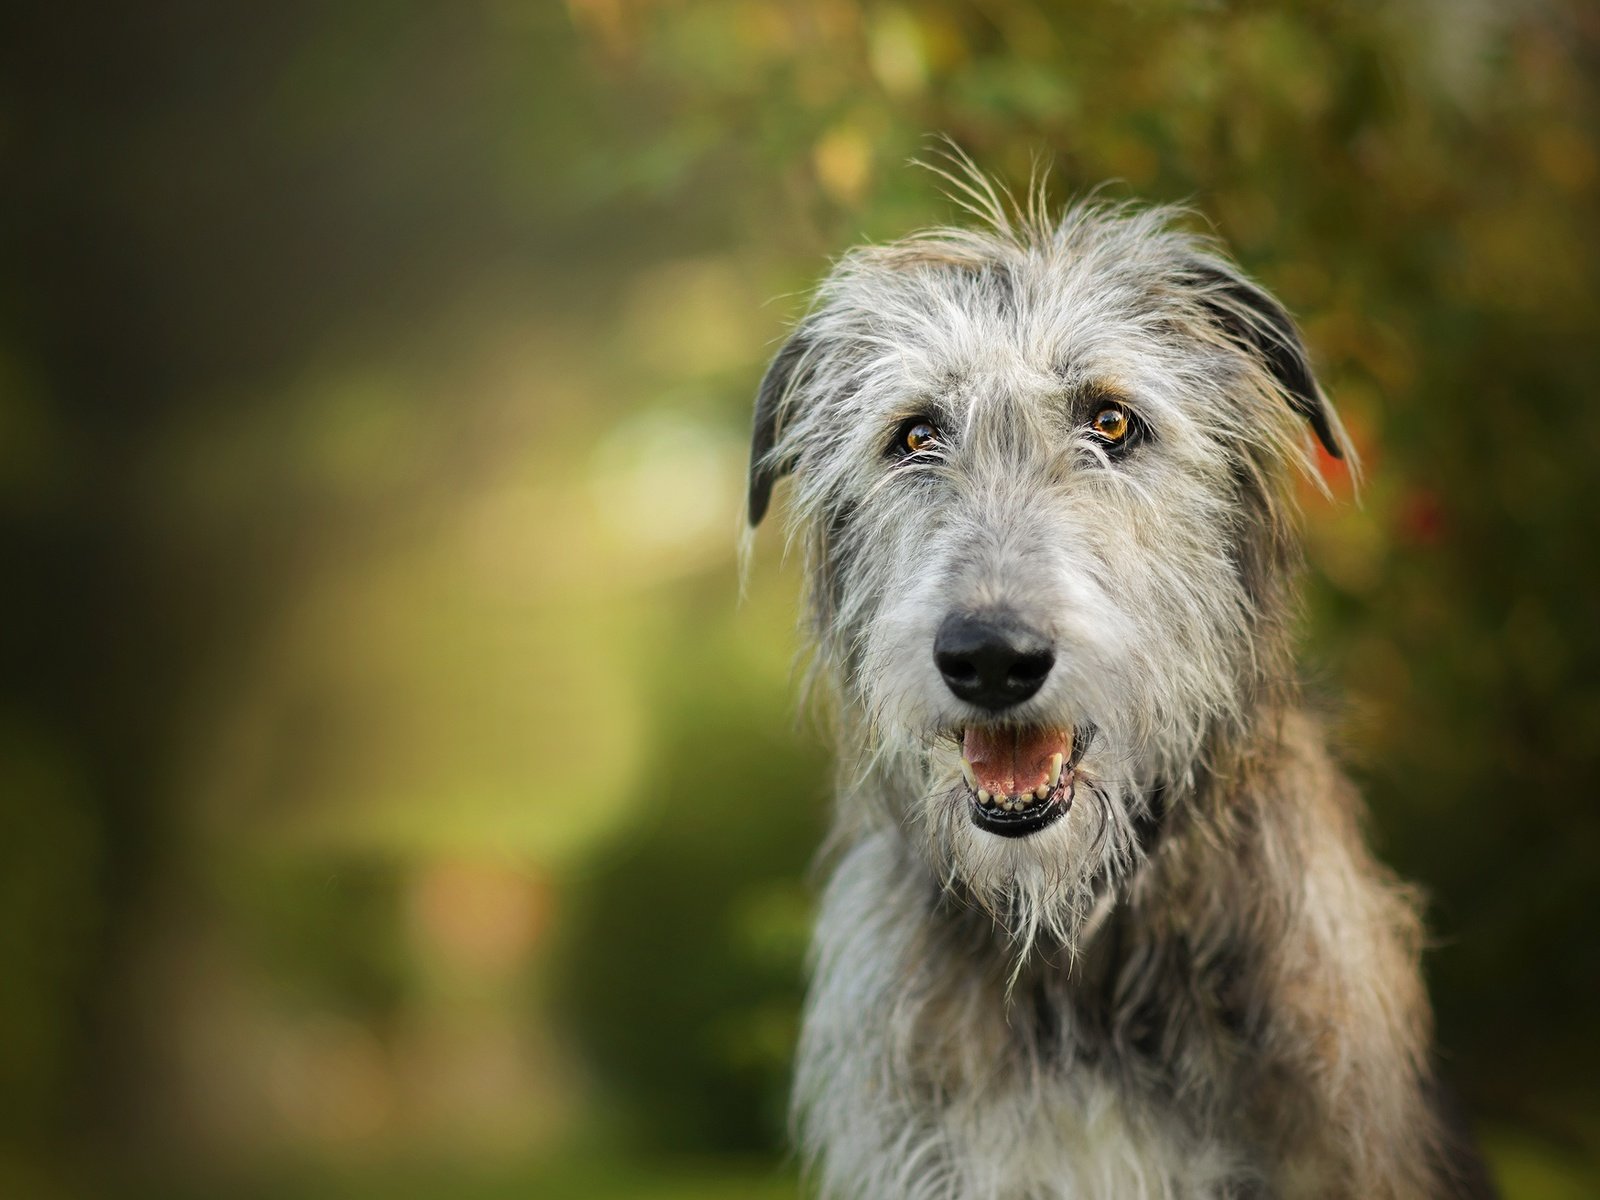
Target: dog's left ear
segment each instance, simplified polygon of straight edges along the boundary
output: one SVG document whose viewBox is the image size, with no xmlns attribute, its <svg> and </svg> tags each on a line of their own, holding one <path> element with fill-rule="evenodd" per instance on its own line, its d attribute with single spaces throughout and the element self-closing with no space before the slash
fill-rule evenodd
<svg viewBox="0 0 1600 1200">
<path fill-rule="evenodd" d="M 748 490 L 748 520 L 752 527 L 759 524 L 768 509 L 773 488 L 778 480 L 792 471 L 795 465 L 792 457 L 774 462 L 772 452 L 778 441 L 785 403 L 791 390 L 798 381 L 812 346 L 811 340 L 803 329 L 793 335 L 778 353 L 766 371 L 759 388 L 756 404 L 750 456 Z"/>
<path fill-rule="evenodd" d="M 1193 263 L 1193 278 L 1202 302 L 1228 337 L 1261 361 L 1283 390 L 1295 412 L 1308 420 L 1322 446 L 1335 458 L 1346 458 L 1346 438 L 1341 424 L 1313 375 L 1306 349 L 1294 321 L 1280 303 L 1257 284 L 1215 260 Z"/>
</svg>

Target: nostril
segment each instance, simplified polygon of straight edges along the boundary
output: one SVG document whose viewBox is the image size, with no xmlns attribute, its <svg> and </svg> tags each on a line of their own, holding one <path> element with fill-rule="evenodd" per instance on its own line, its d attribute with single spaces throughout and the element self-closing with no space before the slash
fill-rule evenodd
<svg viewBox="0 0 1600 1200">
<path fill-rule="evenodd" d="M 978 671 L 970 662 L 946 660 L 940 664 L 942 673 L 946 679 L 954 683 L 965 684 L 974 684 L 978 682 Z"/>
<path fill-rule="evenodd" d="M 1047 677 L 1054 664 L 1054 656 L 1049 651 L 1020 655 L 1011 666 L 1007 674 L 1007 682 L 1015 686 L 1037 686 Z"/>
<path fill-rule="evenodd" d="M 936 663 L 942 675 L 952 683 L 965 684 L 974 684 L 978 682 L 979 672 L 973 660 L 964 656 L 945 652 L 936 654 Z"/>
</svg>

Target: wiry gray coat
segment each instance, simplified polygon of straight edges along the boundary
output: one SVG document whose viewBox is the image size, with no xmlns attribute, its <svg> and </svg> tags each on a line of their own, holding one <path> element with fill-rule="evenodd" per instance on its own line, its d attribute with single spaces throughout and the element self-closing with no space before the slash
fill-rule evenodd
<svg viewBox="0 0 1600 1200">
<path fill-rule="evenodd" d="M 966 183 L 987 221 L 982 230 L 942 230 L 846 255 L 767 374 L 758 404 L 750 492 L 751 524 L 760 521 L 777 478 L 791 474 L 790 532 L 805 548 L 819 677 L 834 699 L 842 756 L 832 875 L 823 898 L 794 1092 L 798 1132 L 822 1194 L 864 1200 L 1050 1200 L 1069 1197 L 1408 1197 L 1462 1195 L 1483 1181 L 1438 1114 L 1429 1066 L 1430 1014 L 1417 969 L 1421 934 L 1413 897 L 1368 855 L 1358 827 L 1359 803 L 1301 702 L 1291 659 L 1292 587 L 1298 556 L 1292 477 L 1311 472 L 1308 428 L 1337 456 L 1350 450 L 1286 313 L 1206 242 L 1173 229 L 1169 212 L 1077 207 L 1058 220 L 1010 210 L 977 178 Z M 934 632 L 948 612 L 1002 606 L 1050 635 L 1057 663 L 1043 689 L 1005 721 L 1074 731 L 1082 755 L 1067 816 L 1027 838 L 1001 838 L 975 827 L 960 770 L 960 731 L 983 718 L 945 687 L 931 657 Z M 1115 459 L 1086 426 L 1109 396 L 1138 414 L 1140 442 Z M 929 453 L 896 458 L 896 431 L 924 416 L 941 432 Z"/>
</svg>

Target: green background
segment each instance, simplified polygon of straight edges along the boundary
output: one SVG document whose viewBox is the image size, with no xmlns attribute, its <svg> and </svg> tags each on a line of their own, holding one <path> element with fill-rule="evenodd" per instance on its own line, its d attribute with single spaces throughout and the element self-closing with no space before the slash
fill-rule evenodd
<svg viewBox="0 0 1600 1200">
<path fill-rule="evenodd" d="M 846 0 L 152 3 L 12 5 L 0 31 L 0 664 L 0 1195 L 55 1197 L 728 1197 L 796 1194 L 782 1117 L 827 789 L 827 750 L 794 689 L 796 571 L 772 528 L 760 531 L 742 601 L 735 549 L 749 403 L 763 364 L 831 256 L 956 213 L 915 157 L 941 132 L 1014 184 L 1047 161 L 1054 193 L 1186 202 L 1296 314 L 1369 469 L 1359 503 L 1336 474 L 1332 504 L 1308 491 L 1307 663 L 1369 798 L 1379 851 L 1430 894 L 1430 972 L 1444 1054 L 1510 1197 L 1600 1194 L 1600 937 L 1600 689 L 1597 276 L 1600 265 L 1599 21 L 1586 3 L 862 3 Z"/>
</svg>

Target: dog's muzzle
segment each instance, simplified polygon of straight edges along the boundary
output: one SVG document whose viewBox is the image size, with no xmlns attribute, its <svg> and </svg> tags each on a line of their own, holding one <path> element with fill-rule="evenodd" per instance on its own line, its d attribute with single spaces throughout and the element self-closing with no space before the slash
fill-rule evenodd
<svg viewBox="0 0 1600 1200">
<path fill-rule="evenodd" d="M 972 820 L 980 829 L 1003 836 L 1020 837 L 1039 831 L 1065 814 L 1073 798 L 1074 730 L 998 724 L 973 724 L 962 730 L 962 768 L 970 798 Z M 1053 669 L 1055 657 L 1050 641 L 1011 612 L 1003 609 L 983 612 L 953 612 L 944 619 L 935 638 L 934 660 L 947 687 L 957 698 L 998 716 L 1035 696 Z"/>
</svg>

